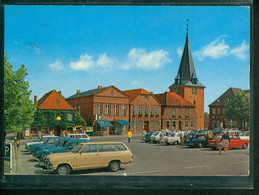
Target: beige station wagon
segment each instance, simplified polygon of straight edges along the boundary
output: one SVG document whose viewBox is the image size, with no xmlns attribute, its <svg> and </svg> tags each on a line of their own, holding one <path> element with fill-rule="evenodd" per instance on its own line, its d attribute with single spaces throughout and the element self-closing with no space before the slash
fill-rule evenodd
<svg viewBox="0 0 259 195">
<path fill-rule="evenodd" d="M 58 174 L 63 175 L 69 174 L 73 170 L 80 170 L 100 168 L 109 167 L 110 170 L 114 172 L 119 170 L 121 164 L 127 164 L 131 162 L 133 158 L 133 155 L 129 149 L 124 143 L 120 142 L 83 142 L 85 143 L 80 143 L 76 146 L 69 152 L 63 153 L 53 153 L 47 156 L 47 160 L 45 162 L 45 169 L 57 171 Z"/>
</svg>

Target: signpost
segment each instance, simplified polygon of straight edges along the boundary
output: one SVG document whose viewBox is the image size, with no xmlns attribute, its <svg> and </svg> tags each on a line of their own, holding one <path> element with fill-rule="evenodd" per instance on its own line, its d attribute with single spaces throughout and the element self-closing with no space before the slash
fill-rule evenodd
<svg viewBox="0 0 259 195">
<path fill-rule="evenodd" d="M 12 171 L 12 144 L 8 143 L 4 143 L 4 173 L 11 173 Z"/>
</svg>

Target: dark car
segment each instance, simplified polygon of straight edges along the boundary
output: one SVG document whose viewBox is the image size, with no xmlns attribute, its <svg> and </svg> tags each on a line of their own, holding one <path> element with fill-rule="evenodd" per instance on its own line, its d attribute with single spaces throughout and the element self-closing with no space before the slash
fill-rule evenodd
<svg viewBox="0 0 259 195">
<path fill-rule="evenodd" d="M 90 140 L 85 139 L 69 138 L 69 140 L 64 141 L 63 145 L 53 149 L 47 150 L 45 150 L 43 154 L 40 156 L 39 163 L 40 165 L 44 165 L 44 162 L 46 158 L 46 156 L 52 153 L 59 153 L 68 152 L 74 148 L 78 143 L 86 142 L 90 142 Z"/>
<path fill-rule="evenodd" d="M 56 141 L 59 137 L 54 137 L 55 136 L 51 137 L 48 137 L 45 141 L 44 143 L 33 144 L 33 145 L 28 146 L 27 150 L 28 148 L 28 152 L 29 150 L 32 154 L 33 153 L 39 149 L 40 147 L 44 147 L 50 144 L 53 144 L 54 145 Z"/>
<path fill-rule="evenodd" d="M 151 141 L 150 138 L 151 135 L 157 131 L 149 131 L 144 137 L 145 142 L 147 142 Z"/>
<path fill-rule="evenodd" d="M 190 134 L 185 138 L 184 145 L 191 147 L 196 147 L 200 148 L 205 147 L 207 146 L 207 142 L 208 134 L 200 133 L 193 133 L 195 134 Z"/>
</svg>

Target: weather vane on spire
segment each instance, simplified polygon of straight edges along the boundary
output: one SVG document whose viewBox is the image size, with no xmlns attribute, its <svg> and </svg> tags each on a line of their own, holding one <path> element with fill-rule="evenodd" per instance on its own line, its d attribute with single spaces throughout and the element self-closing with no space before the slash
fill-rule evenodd
<svg viewBox="0 0 259 195">
<path fill-rule="evenodd" d="M 188 29 L 189 23 L 189 19 L 187 17 L 187 35 L 188 33 Z"/>
</svg>

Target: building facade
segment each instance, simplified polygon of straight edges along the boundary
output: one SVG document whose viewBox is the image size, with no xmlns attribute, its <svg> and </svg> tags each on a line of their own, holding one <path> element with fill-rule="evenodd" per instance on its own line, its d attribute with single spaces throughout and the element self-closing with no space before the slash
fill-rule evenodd
<svg viewBox="0 0 259 195">
<path fill-rule="evenodd" d="M 71 96 L 66 99 L 80 114 L 86 121 L 88 125 L 92 126 L 94 135 L 120 134 L 124 134 L 129 128 L 130 123 L 128 122 L 129 116 L 129 111 L 128 113 L 129 107 L 128 103 L 130 98 L 124 93 L 114 86 L 112 85 L 108 87 L 103 87 L 99 85 L 97 89 L 92 89 L 81 93 L 79 89 L 75 94 Z"/>
<path fill-rule="evenodd" d="M 249 92 L 250 91 L 246 90 L 245 91 L 238 88 L 235 88 L 231 87 L 226 91 L 212 103 L 209 106 L 209 129 L 213 129 L 218 127 L 229 128 L 235 128 L 248 130 L 249 128 L 249 122 L 246 122 L 244 126 L 239 121 L 229 120 L 225 117 L 225 103 L 231 99 L 233 99 L 238 92 L 243 92 L 247 94 L 249 94 Z"/>
<path fill-rule="evenodd" d="M 159 102 L 155 97 L 152 92 L 149 92 L 144 89 L 139 89 L 130 90 L 122 91 L 129 96 L 129 120 L 131 124 L 131 130 L 135 133 L 140 133 L 144 130 L 147 132 L 161 129 L 161 107 Z"/>
<path fill-rule="evenodd" d="M 53 90 L 45 94 L 42 98 L 37 101 L 37 96 L 34 96 L 34 102 L 37 106 L 37 110 L 34 114 L 34 120 L 31 126 L 30 131 L 30 135 L 40 137 L 43 135 L 50 135 L 54 134 L 58 136 L 65 136 L 65 134 L 74 133 L 81 133 L 85 132 L 86 128 L 86 123 L 76 111 L 63 97 L 61 93 L 56 91 L 57 90 Z"/>
</svg>

